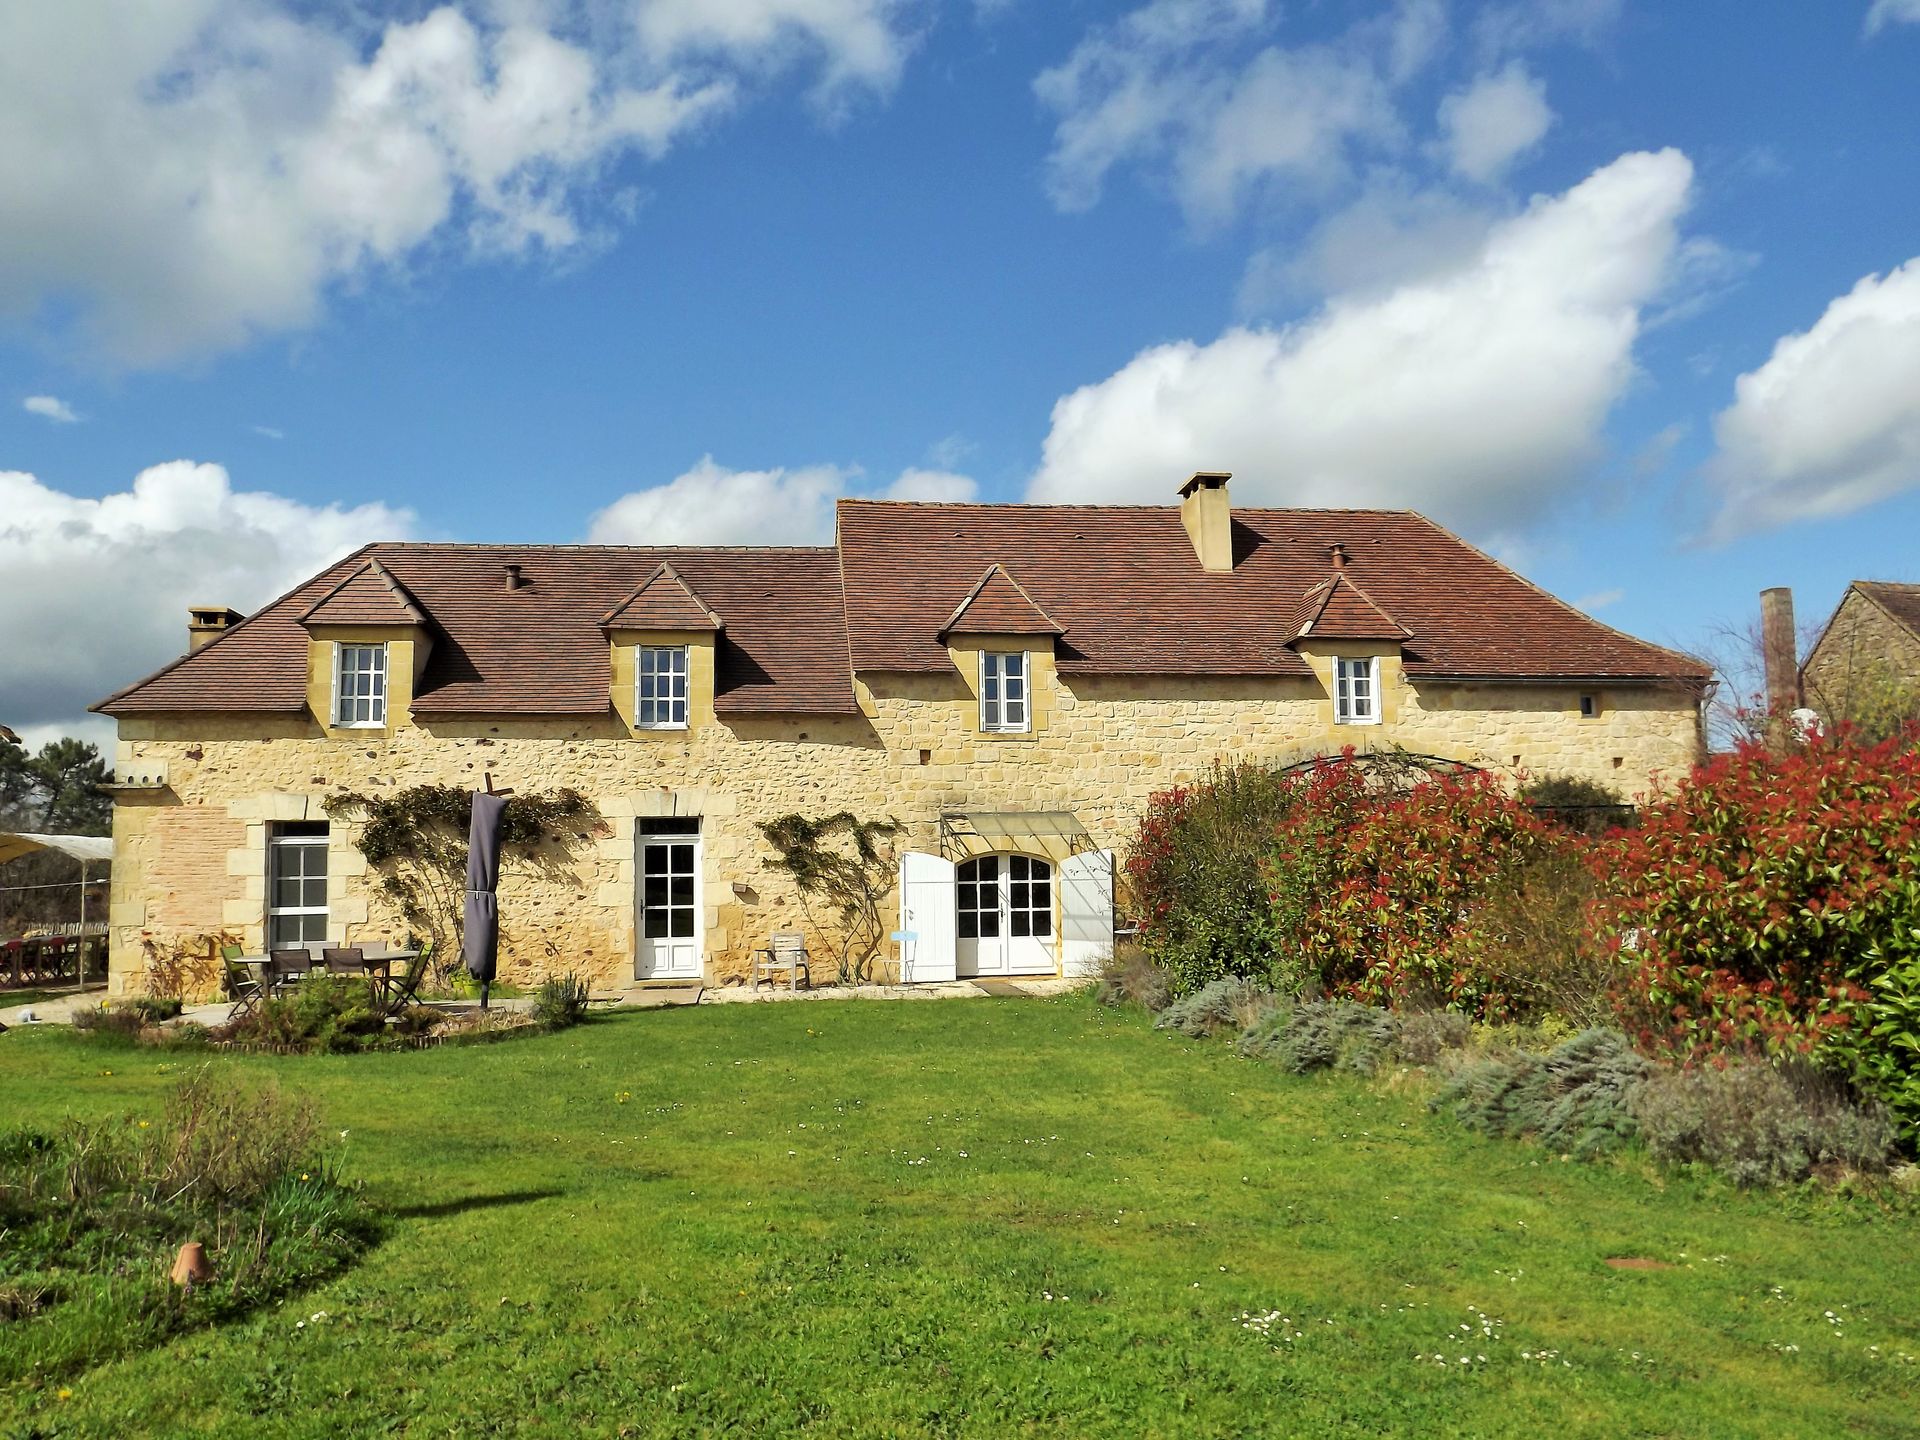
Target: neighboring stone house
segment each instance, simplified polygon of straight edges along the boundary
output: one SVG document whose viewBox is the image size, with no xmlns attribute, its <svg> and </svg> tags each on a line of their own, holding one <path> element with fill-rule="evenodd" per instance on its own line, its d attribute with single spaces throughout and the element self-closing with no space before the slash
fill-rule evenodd
<svg viewBox="0 0 1920 1440">
<path fill-rule="evenodd" d="M 1920 705 L 1920 585 L 1857 580 L 1849 586 L 1800 670 L 1803 700 L 1829 724 L 1848 719 L 1878 729 L 1896 710 L 1911 715 Z"/>
<path fill-rule="evenodd" d="M 601 816 L 572 873 L 509 874 L 503 882 L 504 977 L 575 968 L 599 982 L 737 976 L 772 930 L 806 923 L 756 824 L 791 813 L 900 820 L 906 945 L 886 951 L 880 969 L 916 980 L 971 974 L 1080 973 L 1098 964 L 1113 937 L 1113 860 L 1153 792 L 1199 779 L 1216 758 L 1284 758 L 1392 746 L 1515 772 L 1583 774 L 1632 795 L 1695 761 L 1706 665 L 1597 624 L 1415 513 L 1347 510 L 1230 510 L 1226 475 L 1196 475 L 1168 508 L 841 502 L 834 546 L 762 549 L 368 545 L 246 620 L 216 609 L 194 611 L 194 651 L 97 707 L 119 719 L 111 966 L 117 991 L 139 985 L 144 939 L 235 930 L 248 944 L 397 939 L 403 928 L 373 886 L 350 827 L 326 817 L 329 793 L 435 782 L 584 792 Z"/>
</svg>

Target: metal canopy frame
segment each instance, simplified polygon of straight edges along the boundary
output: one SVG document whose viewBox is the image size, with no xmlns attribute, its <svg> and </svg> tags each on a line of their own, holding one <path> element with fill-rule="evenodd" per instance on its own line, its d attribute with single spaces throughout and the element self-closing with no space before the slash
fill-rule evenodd
<svg viewBox="0 0 1920 1440">
<path fill-rule="evenodd" d="M 1085 826 L 1069 811 L 1045 811 L 1023 812 L 972 810 L 942 812 L 939 817 L 941 857 L 952 860 L 1005 851 L 1020 844 L 1039 846 L 1039 853 L 1056 860 L 1098 848 Z"/>
<path fill-rule="evenodd" d="M 79 862 L 81 868 L 79 930 L 76 955 L 77 989 L 84 990 L 86 977 L 86 929 L 88 921 L 88 887 L 94 882 L 90 874 L 93 865 L 112 862 L 113 840 L 105 837 L 40 834 L 33 832 L 0 832 L 0 866 L 31 854 L 49 851 L 62 854 Z M 15 890 L 57 888 L 49 886 L 5 887 Z M 57 887 L 62 889 L 67 882 L 60 882 Z"/>
</svg>

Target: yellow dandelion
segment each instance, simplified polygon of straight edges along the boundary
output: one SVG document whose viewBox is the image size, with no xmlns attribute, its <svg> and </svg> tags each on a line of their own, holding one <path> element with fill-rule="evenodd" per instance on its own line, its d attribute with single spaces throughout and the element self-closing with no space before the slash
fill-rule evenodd
<svg viewBox="0 0 1920 1440">
<path fill-rule="evenodd" d="M 63 1402 L 71 1399 L 73 1392 L 70 1388 L 62 1388 L 57 1391 L 57 1399 Z"/>
<path fill-rule="evenodd" d="M 138 1121 L 138 1128 L 142 1129 L 149 1128 L 149 1122 L 145 1120 Z"/>
<path fill-rule="evenodd" d="M 300 1180 L 304 1182 L 308 1181 L 311 1176 L 307 1173 L 303 1172 L 300 1176 Z"/>
</svg>

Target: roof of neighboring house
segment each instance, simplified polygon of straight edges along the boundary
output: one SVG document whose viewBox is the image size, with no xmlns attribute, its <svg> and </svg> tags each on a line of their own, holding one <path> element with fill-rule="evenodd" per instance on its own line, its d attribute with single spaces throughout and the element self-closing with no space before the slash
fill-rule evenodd
<svg viewBox="0 0 1920 1440">
<path fill-rule="evenodd" d="M 1920 637 L 1920 584 L 1855 580 L 1852 587 L 1874 601 L 1893 618 Z"/>
<path fill-rule="evenodd" d="M 1351 556 L 1345 574 L 1358 591 L 1409 635 L 1403 640 L 1405 671 L 1414 676 L 1509 679 L 1627 679 L 1703 683 L 1712 673 L 1706 662 L 1617 632 L 1560 601 L 1432 522 L 1406 511 L 1234 509 L 1231 572 L 1202 571 L 1176 507 L 951 504 L 842 500 L 839 511 L 840 548 L 851 654 L 857 671 L 938 671 L 951 663 L 938 634 L 989 560 L 1016 574 L 1026 595 L 1065 630 L 1055 650 L 1061 673 L 1307 675 L 1307 661 L 1290 647 L 1310 590 L 1327 579 L 1335 543 Z"/>
<path fill-rule="evenodd" d="M 716 710 L 722 713 L 857 713 L 848 667 L 836 558 L 832 548 L 666 550 L 591 546 L 483 546 L 396 543 L 368 546 L 230 629 L 209 644 L 95 707 L 111 714 L 206 710 L 296 713 L 306 705 L 307 638 L 299 620 L 320 598 L 376 558 L 431 615 L 434 645 L 413 701 L 415 714 L 602 714 L 610 709 L 610 654 L 601 623 L 669 560 L 689 588 L 726 619 L 716 652 Z M 526 586 L 509 592 L 503 577 L 506 563 L 519 563 Z"/>
<path fill-rule="evenodd" d="M 1022 587 L 997 563 L 990 566 L 940 629 L 940 637 L 957 632 L 981 634 L 1063 634 L 1063 629 L 1036 604 Z"/>
<path fill-rule="evenodd" d="M 370 560 L 350 573 L 324 595 L 299 618 L 302 625 L 370 625 L 425 626 L 428 618 L 407 590 L 376 560 Z"/>
<path fill-rule="evenodd" d="M 1202 570 L 1176 507 L 975 505 L 841 501 L 838 547 L 733 549 L 377 544 L 356 552 L 189 655 L 95 707 L 110 714 L 205 710 L 299 712 L 307 702 L 307 623 L 348 615 L 418 613 L 435 642 L 414 696 L 416 714 L 603 714 L 610 709 L 610 657 L 604 628 L 716 628 L 716 711 L 857 714 L 851 675 L 867 671 L 940 671 L 952 665 L 943 637 L 953 629 L 1053 635 L 1062 674 L 1309 675 L 1308 663 L 1291 645 L 1323 638 L 1397 641 L 1409 676 L 1449 679 L 1707 681 L 1705 662 L 1621 634 L 1566 605 L 1425 518 L 1407 511 L 1241 510 L 1233 514 L 1234 570 Z M 520 566 L 521 589 L 504 583 L 507 565 Z M 1350 558 L 1330 576 L 1334 545 Z"/>
<path fill-rule="evenodd" d="M 670 564 L 662 563 L 640 586 L 602 619 L 602 628 L 653 630 L 721 630 L 725 626 L 720 616 L 702 602 Z"/>
<path fill-rule="evenodd" d="M 1354 584 L 1342 571 L 1309 589 L 1294 632 L 1298 639 L 1342 640 L 1403 639 L 1411 634 Z"/>
</svg>

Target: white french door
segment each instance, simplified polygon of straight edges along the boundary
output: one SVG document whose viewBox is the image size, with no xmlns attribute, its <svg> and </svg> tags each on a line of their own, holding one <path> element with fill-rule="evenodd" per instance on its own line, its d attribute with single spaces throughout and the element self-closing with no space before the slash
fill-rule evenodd
<svg viewBox="0 0 1920 1440">
<path fill-rule="evenodd" d="M 1053 868 L 1046 860 L 1020 855 L 986 855 L 961 863 L 956 871 L 956 974 L 964 976 L 1054 973 L 1055 969 Z"/>
<path fill-rule="evenodd" d="M 638 841 L 637 869 L 635 979 L 698 979 L 702 976 L 701 893 L 701 847 L 699 834 L 640 834 Z"/>
</svg>

